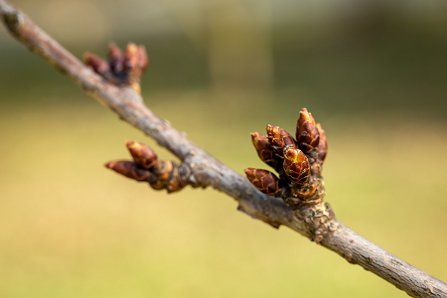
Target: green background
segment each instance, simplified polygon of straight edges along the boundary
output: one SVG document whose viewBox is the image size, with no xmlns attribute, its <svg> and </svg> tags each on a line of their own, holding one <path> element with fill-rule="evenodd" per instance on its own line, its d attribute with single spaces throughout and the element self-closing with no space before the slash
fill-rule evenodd
<svg viewBox="0 0 447 298">
<path fill-rule="evenodd" d="M 329 151 L 324 170 L 327 196 L 339 219 L 367 238 L 412 264 L 443 280 L 447 280 L 447 186 L 446 182 L 447 42 L 447 5 L 441 1 L 299 1 L 207 1 L 203 0 L 167 1 L 26 1 L 13 1 L 45 29 L 79 57 L 87 50 L 104 54 L 109 41 L 114 40 L 123 45 L 130 40 L 147 46 L 151 63 L 143 81 L 143 94 L 148 107 L 186 133 L 192 140 L 241 174 L 245 167 L 263 167 L 250 144 L 249 132 L 263 130 L 267 123 L 280 125 L 293 133 L 299 108 L 308 107 L 328 133 Z M 111 159 L 129 157 L 123 144 L 129 139 L 143 141 L 153 146 L 163 158 L 173 158 L 167 152 L 85 95 L 74 84 L 16 42 L 1 28 L 0 36 L 0 297 L 407 297 L 404 293 L 371 274 L 285 228 L 275 230 L 236 211 L 236 202 L 213 190 L 187 190 L 169 196 L 105 170 L 103 163 Z"/>
</svg>

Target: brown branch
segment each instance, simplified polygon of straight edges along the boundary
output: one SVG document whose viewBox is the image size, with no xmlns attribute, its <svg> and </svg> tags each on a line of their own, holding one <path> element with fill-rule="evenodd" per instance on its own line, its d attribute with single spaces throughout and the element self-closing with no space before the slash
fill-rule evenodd
<svg viewBox="0 0 447 298">
<path fill-rule="evenodd" d="M 238 209 L 254 218 L 261 220 L 275 227 L 284 225 L 314 241 L 316 232 L 308 221 L 314 215 L 296 211 L 291 208 L 281 199 L 268 196 L 259 191 L 243 177 L 227 167 L 188 140 L 184 134 L 175 129 L 167 122 L 153 114 L 144 104 L 140 95 L 133 88 L 113 85 L 106 81 L 87 67 L 31 21 L 28 17 L 4 0 L 0 0 L 0 13 L 6 26 L 13 35 L 26 46 L 73 79 L 86 92 L 96 98 L 99 102 L 113 110 L 122 119 L 151 137 L 178 157 L 190 171 L 188 178 L 190 184 L 203 187 L 210 186 L 227 194 L 238 202 Z M 318 243 L 337 253 L 351 263 L 357 264 L 381 277 L 414 297 L 447 297 L 447 284 L 406 263 L 363 238 L 333 218 L 329 222 L 332 228 Z"/>
</svg>

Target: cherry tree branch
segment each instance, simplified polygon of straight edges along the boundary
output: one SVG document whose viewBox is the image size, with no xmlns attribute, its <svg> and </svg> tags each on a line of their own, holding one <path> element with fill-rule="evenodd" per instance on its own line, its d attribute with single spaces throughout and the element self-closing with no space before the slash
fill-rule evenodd
<svg viewBox="0 0 447 298">
<path fill-rule="evenodd" d="M 332 228 L 320 239 L 315 238 L 315 231 L 308 221 L 311 215 L 298 212 L 287 205 L 282 199 L 271 197 L 260 192 L 248 180 L 226 166 L 187 139 L 183 133 L 175 129 L 166 121 L 155 115 L 144 103 L 140 93 L 127 86 L 118 86 L 111 84 L 94 72 L 37 26 L 27 16 L 4 0 L 0 0 L 0 14 L 10 33 L 31 50 L 74 80 L 84 91 L 112 110 L 122 119 L 152 138 L 175 155 L 189 169 L 188 181 L 191 185 L 203 187 L 212 187 L 225 193 L 237 201 L 239 210 L 276 228 L 283 225 L 337 253 L 351 263 L 357 264 L 379 276 L 414 297 L 447 297 L 447 284 L 410 265 L 363 238 L 332 217 L 328 220 Z"/>
</svg>

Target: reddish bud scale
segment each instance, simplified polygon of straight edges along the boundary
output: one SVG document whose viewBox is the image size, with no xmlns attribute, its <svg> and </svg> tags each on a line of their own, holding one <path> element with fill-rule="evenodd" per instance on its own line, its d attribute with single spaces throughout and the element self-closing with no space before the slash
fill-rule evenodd
<svg viewBox="0 0 447 298">
<path fill-rule="evenodd" d="M 177 191 L 183 188 L 185 184 L 180 174 L 179 169 L 179 165 L 171 161 L 160 161 L 153 171 L 153 176 L 149 181 L 151 187 L 157 190 L 166 189 L 169 193 Z"/>
<path fill-rule="evenodd" d="M 105 164 L 105 166 L 110 169 L 111 169 L 120 174 L 132 179 L 139 181 L 146 181 L 150 178 L 151 174 L 150 172 L 144 169 L 138 167 L 138 165 L 131 161 L 119 160 L 115 161 L 111 161 Z"/>
<path fill-rule="evenodd" d="M 292 136 L 286 131 L 280 127 L 278 126 L 273 126 L 269 124 L 268 124 L 266 128 L 268 140 L 276 152 L 280 157 L 283 153 L 284 148 L 288 146 L 295 146 L 295 142 Z"/>
<path fill-rule="evenodd" d="M 296 132 L 296 137 L 298 146 L 303 152 L 315 158 L 317 156 L 312 156 L 317 154 L 317 149 L 319 142 L 319 133 L 317 128 L 315 120 L 311 114 L 306 108 L 301 109 L 297 123 Z"/>
<path fill-rule="evenodd" d="M 108 56 L 110 67 L 115 76 L 119 77 L 122 76 L 122 73 L 124 69 L 124 57 L 122 52 L 118 46 L 114 43 L 109 44 L 109 51 Z"/>
<path fill-rule="evenodd" d="M 290 180 L 299 185 L 303 185 L 309 181 L 310 175 L 310 165 L 308 159 L 304 153 L 300 150 L 292 147 L 289 147 L 284 150 L 284 163 L 283 165 L 285 173 Z"/>
<path fill-rule="evenodd" d="M 146 70 L 149 64 L 149 60 L 146 49 L 144 46 L 139 46 L 138 49 L 138 60 L 139 64 L 138 66 L 142 71 L 143 72 Z"/>
<path fill-rule="evenodd" d="M 318 158 L 322 163 L 325 159 L 327 154 L 328 147 L 327 140 L 325 132 L 322 128 L 320 124 L 318 123 L 316 126 L 319 133 L 320 138 L 318 148 Z"/>
<path fill-rule="evenodd" d="M 282 158 L 278 158 L 275 154 L 274 150 L 272 146 L 269 142 L 267 137 L 264 135 L 259 134 L 258 132 L 255 132 L 251 134 L 252 142 L 255 148 L 260 159 L 268 165 L 276 169 L 280 166 L 282 166 Z"/>
<path fill-rule="evenodd" d="M 182 180 L 179 174 L 179 168 L 177 164 L 173 163 L 173 167 L 166 184 L 166 188 L 168 192 L 169 193 L 177 191 L 183 188 L 184 184 L 183 185 Z"/>
<path fill-rule="evenodd" d="M 278 178 L 272 173 L 269 171 L 261 169 L 247 168 L 245 171 L 246 176 L 251 183 L 259 190 L 264 193 L 271 196 L 279 196 L 280 191 Z"/>
<path fill-rule="evenodd" d="M 127 141 L 126 145 L 136 164 L 140 166 L 145 169 L 153 169 L 158 163 L 157 155 L 155 153 L 151 148 L 144 144 L 139 142 L 133 141 Z"/>
<path fill-rule="evenodd" d="M 127 84 L 128 84 L 137 91 L 141 90 L 139 84 L 141 75 L 144 70 L 147 66 L 148 62 L 147 56 L 144 47 L 135 45 L 137 44 L 130 43 L 127 47 L 124 56 L 124 65 L 127 75 Z"/>
<path fill-rule="evenodd" d="M 93 70 L 95 72 L 100 75 L 100 76 L 105 77 L 110 75 L 110 69 L 108 64 L 105 60 L 98 56 L 92 53 L 88 52 L 84 54 L 84 61 L 86 65 L 90 66 Z"/>
<path fill-rule="evenodd" d="M 131 71 L 135 69 L 138 69 L 139 63 L 138 51 L 138 47 L 137 45 L 133 43 L 129 43 L 126 48 L 124 55 L 124 66 L 126 70 Z"/>
<path fill-rule="evenodd" d="M 87 53 L 85 58 L 86 64 L 90 66 L 105 79 L 114 84 L 119 85 L 128 85 L 138 92 L 140 92 L 140 79 L 143 71 L 147 68 L 149 59 L 143 46 L 138 46 L 132 43 L 128 44 L 124 54 L 115 43 L 109 44 L 108 62 L 92 54 Z"/>
</svg>

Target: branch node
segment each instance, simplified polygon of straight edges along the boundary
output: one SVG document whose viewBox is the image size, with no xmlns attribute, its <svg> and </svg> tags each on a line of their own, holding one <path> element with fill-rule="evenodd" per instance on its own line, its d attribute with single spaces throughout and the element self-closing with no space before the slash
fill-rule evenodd
<svg viewBox="0 0 447 298">
<path fill-rule="evenodd" d="M 154 151 L 148 146 L 142 143 L 133 141 L 128 141 L 126 145 L 134 161 L 124 160 L 119 160 L 106 163 L 106 167 L 128 178 L 141 182 L 147 182 L 153 189 L 158 190 L 166 189 L 169 194 L 180 190 L 187 185 L 194 187 L 198 186 L 193 177 L 192 172 L 188 165 L 184 162 L 180 164 L 173 161 L 159 160 Z"/>
<path fill-rule="evenodd" d="M 89 66 L 106 81 L 119 87 L 129 87 L 138 93 L 141 94 L 140 80 L 143 73 L 147 68 L 149 60 L 144 46 L 139 46 L 133 43 L 128 44 L 124 52 L 113 42 L 109 46 L 108 60 L 107 61 L 100 57 L 87 51 L 84 55 L 84 63 Z"/>
<path fill-rule="evenodd" d="M 296 128 L 296 140 L 285 130 L 278 126 L 267 125 L 266 129 L 267 135 L 262 135 L 256 132 L 251 134 L 253 144 L 260 159 L 277 171 L 278 176 L 269 171 L 261 169 L 247 168 L 245 172 L 248 179 L 258 190 L 270 196 L 281 197 L 284 201 L 296 214 L 297 218 L 305 223 L 308 234 L 312 241 L 319 243 L 336 230 L 337 226 L 334 213 L 328 204 L 323 201 L 325 194 L 324 183 L 321 171 L 327 151 L 327 142 L 325 132 L 307 109 L 303 108 L 299 113 Z"/>
</svg>

